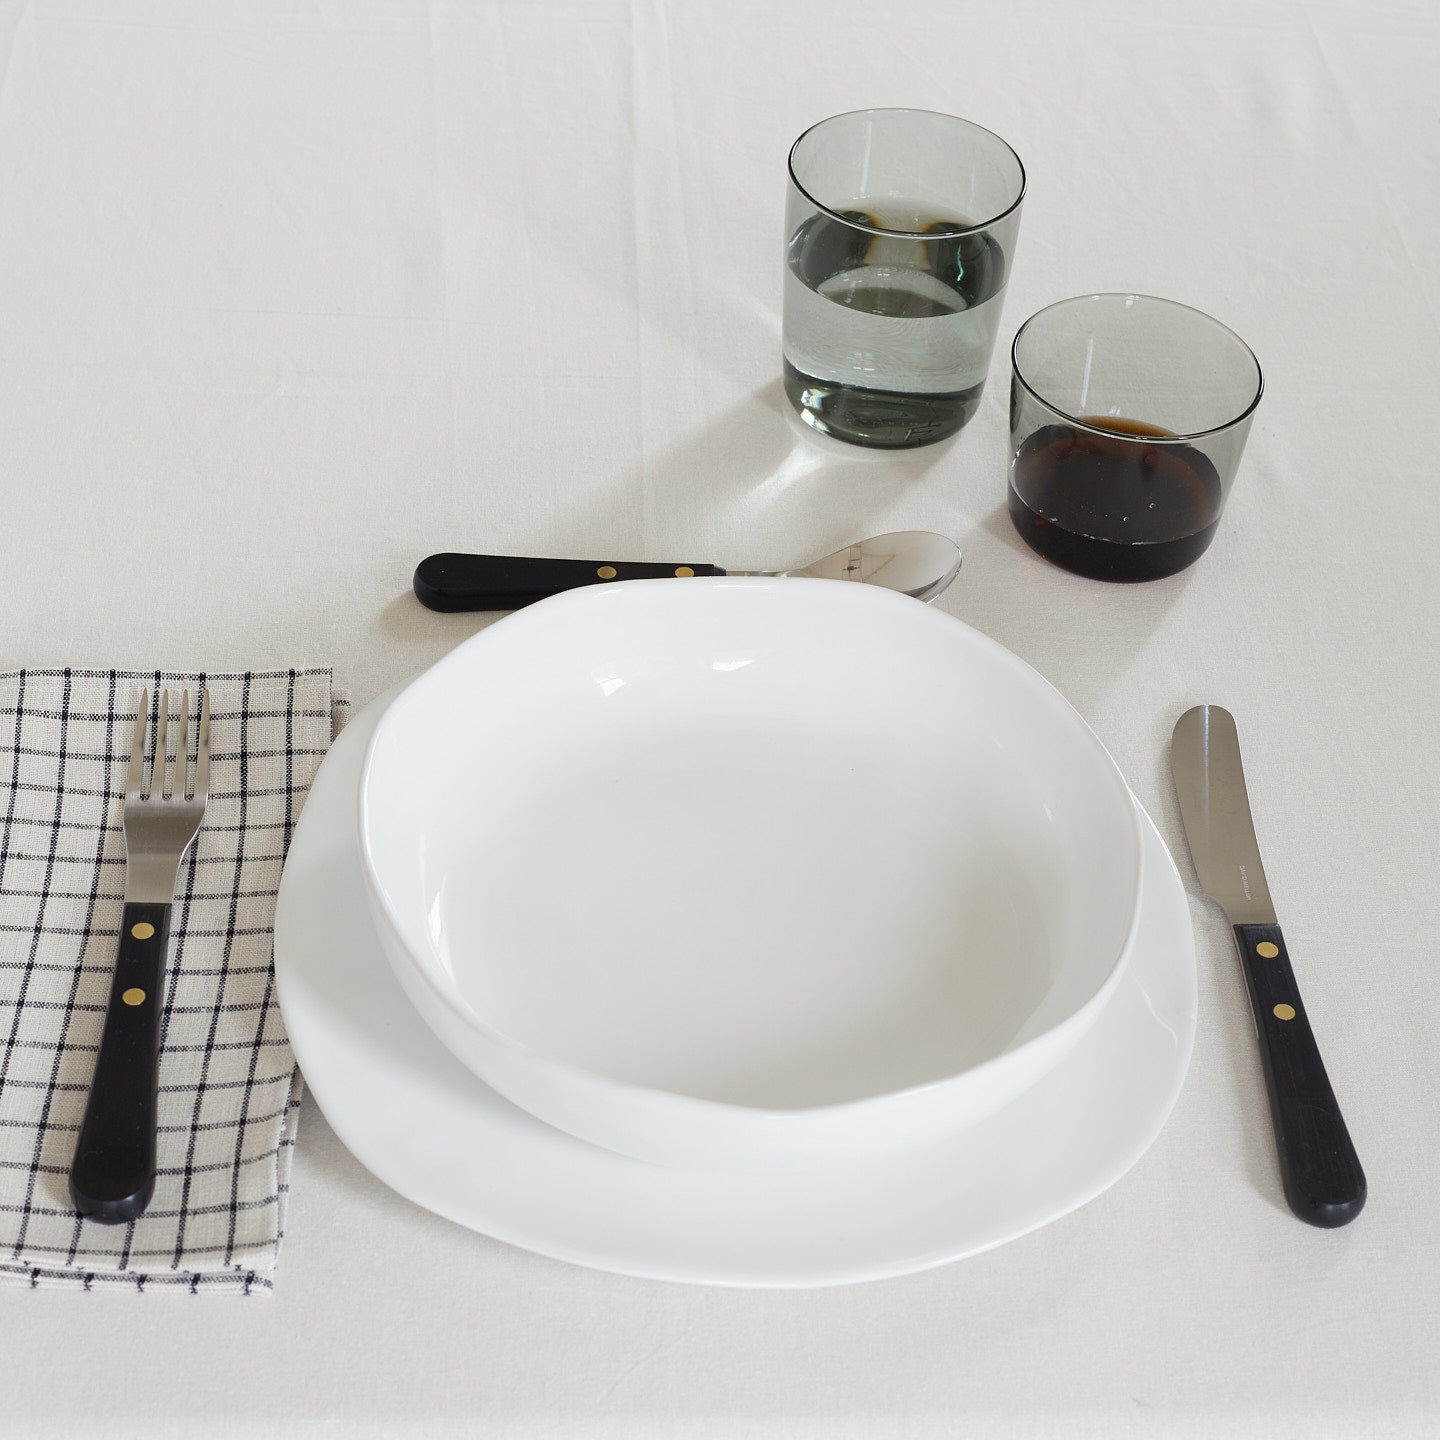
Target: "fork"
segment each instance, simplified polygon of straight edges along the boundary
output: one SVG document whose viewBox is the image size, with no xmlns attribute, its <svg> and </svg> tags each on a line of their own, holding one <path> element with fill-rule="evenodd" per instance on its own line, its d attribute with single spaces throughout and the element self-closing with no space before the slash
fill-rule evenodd
<svg viewBox="0 0 1440 1440">
<path fill-rule="evenodd" d="M 166 689 L 159 702 L 152 764 L 146 765 L 149 690 L 140 693 L 126 784 L 122 819 L 127 861 L 123 912 L 118 954 L 98 1056 L 70 1175 L 70 1198 L 81 1215 L 108 1225 L 127 1222 L 144 1213 L 155 1186 L 159 1032 L 166 946 L 173 896 L 179 868 L 196 836 L 208 801 L 210 710 L 208 688 L 201 693 L 194 786 L 188 791 L 189 689 L 183 691 L 172 779 L 167 742 L 170 696 Z"/>
</svg>

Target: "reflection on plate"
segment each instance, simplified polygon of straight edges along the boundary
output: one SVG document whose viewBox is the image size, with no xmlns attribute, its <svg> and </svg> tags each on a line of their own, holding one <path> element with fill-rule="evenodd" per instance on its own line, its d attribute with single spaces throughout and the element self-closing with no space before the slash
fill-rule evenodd
<svg viewBox="0 0 1440 1440">
<path fill-rule="evenodd" d="M 1159 835 L 1142 811 L 1145 883 L 1135 949 L 1120 986 L 1095 1025 L 1059 1067 L 1011 1106 L 961 1134 L 882 1163 L 776 1176 L 745 1176 L 647 1165 L 588 1145 L 543 1124 L 490 1091 L 442 1047 L 403 996 L 371 931 L 356 841 L 356 789 L 366 745 L 384 705 L 379 701 L 354 719 L 334 744 L 315 781 L 290 850 L 277 911 L 274 952 L 280 1001 L 300 1067 L 337 1135 L 374 1175 L 417 1204 L 481 1233 L 557 1259 L 644 1277 L 728 1285 L 817 1286 L 906 1274 L 992 1248 L 1063 1216 L 1113 1185 L 1153 1143 L 1173 1105 L 1188 1066 L 1196 1022 L 1194 941 L 1183 887 Z"/>
</svg>

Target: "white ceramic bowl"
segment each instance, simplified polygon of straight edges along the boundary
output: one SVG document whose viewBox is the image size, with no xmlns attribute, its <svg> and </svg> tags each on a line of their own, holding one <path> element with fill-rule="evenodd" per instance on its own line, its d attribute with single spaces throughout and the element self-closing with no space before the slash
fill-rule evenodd
<svg viewBox="0 0 1440 1440">
<path fill-rule="evenodd" d="M 732 1169 L 803 1167 L 888 1153 L 952 1132 L 991 1114 L 1048 1072 L 1091 1024 L 1116 981 L 1137 912 L 1141 865 L 1138 827 L 1128 788 L 1094 734 L 1054 689 L 1009 651 L 948 615 L 883 589 L 839 581 L 736 579 L 630 582 L 573 591 L 519 612 L 473 637 L 403 691 L 383 715 L 368 752 L 360 789 L 361 851 L 378 936 L 404 989 L 439 1038 L 486 1083 L 540 1119 L 610 1149 L 658 1162 Z"/>
</svg>

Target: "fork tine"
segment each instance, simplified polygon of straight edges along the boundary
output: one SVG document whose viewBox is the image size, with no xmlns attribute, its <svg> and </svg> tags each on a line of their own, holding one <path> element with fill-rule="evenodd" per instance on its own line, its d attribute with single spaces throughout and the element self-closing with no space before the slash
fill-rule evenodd
<svg viewBox="0 0 1440 1440">
<path fill-rule="evenodd" d="M 174 781 L 172 793 L 175 799 L 185 799 L 188 767 L 188 742 L 189 698 L 188 687 L 182 691 L 179 718 L 179 728 L 176 743 Z"/>
<path fill-rule="evenodd" d="M 169 696 L 167 687 L 162 693 L 157 715 L 155 746 L 150 792 L 151 799 L 163 798 L 165 791 L 166 774 L 168 753 L 167 742 Z"/>
<path fill-rule="evenodd" d="M 210 706 L 208 685 L 201 691 L 197 741 L 197 752 L 195 790 L 196 798 L 203 802 L 208 798 L 209 786 L 210 748 Z"/>
<path fill-rule="evenodd" d="M 149 704 L 149 689 L 142 689 L 137 705 L 131 752 L 125 787 L 126 795 L 138 795 L 143 787 L 145 751 Z"/>
</svg>

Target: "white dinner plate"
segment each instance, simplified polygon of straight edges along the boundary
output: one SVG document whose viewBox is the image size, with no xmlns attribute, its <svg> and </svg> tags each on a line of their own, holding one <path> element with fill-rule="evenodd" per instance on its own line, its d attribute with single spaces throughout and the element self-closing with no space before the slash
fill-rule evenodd
<svg viewBox="0 0 1440 1440">
<path fill-rule="evenodd" d="M 365 749 L 384 707 L 379 701 L 354 718 L 331 748 L 311 788 L 285 867 L 276 914 L 275 963 L 280 1004 L 303 1075 L 339 1138 L 375 1176 L 415 1203 L 483 1234 L 552 1258 L 637 1276 L 709 1284 L 789 1287 L 830 1285 L 912 1273 L 995 1247 L 1059 1218 L 1100 1194 L 1124 1175 L 1157 1137 L 1178 1095 L 1189 1062 L 1196 1025 L 1195 951 L 1185 892 L 1165 845 L 1142 810 L 1145 882 L 1135 946 L 1120 985 L 1093 1027 L 1059 1066 L 1011 1106 L 968 1130 L 882 1163 L 763 1177 L 659 1167 L 591 1146 L 537 1120 L 491 1091 L 443 1047 L 405 999 L 371 928 L 357 845 L 356 794 Z"/>
</svg>

